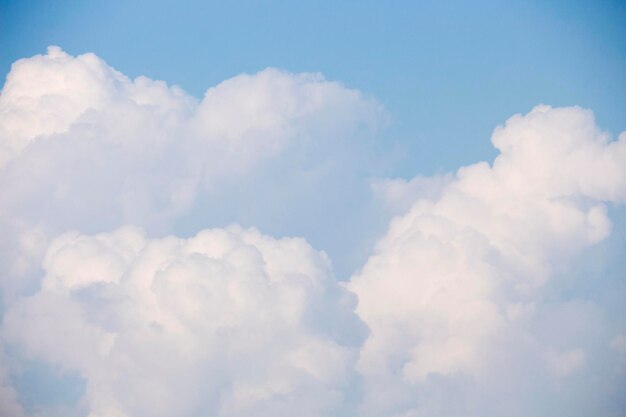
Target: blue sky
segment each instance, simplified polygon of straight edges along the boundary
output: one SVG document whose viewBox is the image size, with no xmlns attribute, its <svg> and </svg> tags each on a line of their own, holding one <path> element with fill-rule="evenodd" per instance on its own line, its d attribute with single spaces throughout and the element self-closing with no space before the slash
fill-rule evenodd
<svg viewBox="0 0 626 417">
<path fill-rule="evenodd" d="M 622 417 L 626 411 L 626 280 L 626 60 L 626 2 L 622 1 L 240 1 L 0 1 L 0 77 L 10 75 L 0 97 L 0 417 L 277 417 L 297 415 L 304 417 L 502 417 Z"/>
<path fill-rule="evenodd" d="M 385 143 L 404 151 L 405 163 L 395 165 L 390 174 L 408 176 L 445 170 L 495 155 L 487 139 L 495 126 L 514 113 L 525 112 L 537 104 L 576 105 L 594 109 L 599 126 L 615 133 L 623 129 L 626 116 L 626 5 L 620 1 L 447 1 L 335 2 L 243 1 L 221 2 L 199 1 L 176 2 L 158 1 L 2 1 L 0 12 L 0 71 L 6 75 L 13 60 L 43 52 L 49 44 L 60 45 L 72 55 L 91 51 L 128 76 L 144 75 L 178 85 L 199 98 L 208 87 L 242 72 L 255 72 L 270 66 L 296 72 L 317 72 L 378 98 L 390 112 L 391 124 L 384 132 Z"/>
</svg>

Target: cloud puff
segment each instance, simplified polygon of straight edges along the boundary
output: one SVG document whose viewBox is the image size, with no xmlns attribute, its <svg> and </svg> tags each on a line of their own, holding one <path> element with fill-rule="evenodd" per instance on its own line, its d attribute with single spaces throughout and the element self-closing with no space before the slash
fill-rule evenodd
<svg viewBox="0 0 626 417">
<path fill-rule="evenodd" d="M 14 63 L 8 76 L 0 97 L 0 105 L 2 121 L 0 125 L 0 135 L 3 153 L 0 160 L 2 166 L 16 157 L 30 144 L 39 139 L 68 132 L 82 117 L 85 124 L 94 122 L 84 113 L 91 111 L 91 116 L 107 108 L 124 105 L 142 107 L 148 107 L 155 116 L 162 118 L 179 116 L 192 110 L 195 104 L 193 99 L 177 88 L 168 88 L 163 82 L 157 82 L 141 77 L 133 82 L 123 75 L 109 66 L 93 54 L 85 54 L 74 58 L 57 47 L 48 47 L 48 54 L 20 60 Z"/>
<path fill-rule="evenodd" d="M 323 136 L 314 136 L 320 132 L 336 134 L 338 130 L 348 131 L 355 126 L 375 122 L 376 113 L 382 111 L 375 102 L 366 100 L 359 92 L 325 80 L 320 74 L 291 74 L 270 68 L 254 75 L 240 75 L 209 89 L 200 103 L 180 89 L 142 76 L 132 81 L 91 53 L 73 57 L 56 47 L 50 47 L 47 54 L 20 60 L 13 64 L 0 97 L 1 118 L 0 133 L 3 165 L 15 158 L 29 145 L 56 135 L 71 133 L 72 129 L 82 128 L 83 141 L 95 140 L 86 133 L 99 134 L 112 146 L 127 146 L 126 150 L 139 149 L 147 142 L 154 146 L 163 146 L 168 142 L 175 142 L 178 147 L 190 142 L 211 159 L 205 165 L 228 164 L 223 158 L 227 156 L 240 162 L 245 158 L 250 162 L 281 150 L 295 140 L 324 140 Z M 155 150 L 143 148 L 145 157 Z M 72 138 L 56 139 L 68 142 Z"/>
<path fill-rule="evenodd" d="M 456 415 L 443 401 L 431 408 L 433 401 L 410 397 L 410 392 L 423 392 L 439 378 L 449 381 L 464 375 L 479 381 L 494 372 L 495 367 L 510 367 L 514 360 L 526 361 L 530 369 L 533 356 L 557 376 L 571 375 L 585 367 L 586 353 L 579 345 L 549 346 L 556 338 L 537 335 L 536 323 L 557 312 L 545 312 L 541 292 L 551 278 L 584 249 L 605 239 L 612 229 L 604 202 L 623 203 L 626 196 L 626 133 L 614 142 L 596 127 L 592 113 L 579 108 L 553 108 L 539 105 L 526 115 L 515 115 L 495 131 L 492 140 L 501 153 L 491 165 L 481 163 L 461 168 L 453 181 L 438 186 L 437 193 L 420 193 L 407 213 L 393 219 L 387 233 L 363 268 L 351 279 L 350 288 L 359 298 L 357 312 L 372 331 L 361 352 L 358 368 L 369 380 L 370 398 L 365 408 L 373 415 L 387 415 L 413 408 L 415 415 Z M 561 334 L 568 320 L 578 320 L 585 329 L 584 316 L 593 317 L 595 313 L 580 305 L 554 321 L 553 334 Z M 377 185 L 388 195 L 397 195 L 398 183 L 388 182 Z M 511 339 L 525 352 L 501 356 L 507 351 L 512 352 Z M 425 182 L 420 179 L 410 182 L 419 187 Z M 448 387 L 444 398 L 456 391 Z M 492 415 L 483 409 L 478 414 Z M 580 343 L 571 337 L 568 343 Z"/>
<path fill-rule="evenodd" d="M 227 416 L 260 415 L 298 415 L 316 416 L 336 414 L 344 402 L 343 393 L 353 377 L 353 366 L 363 330 L 354 314 L 352 297 L 334 281 L 327 256 L 314 250 L 302 239 L 273 239 L 253 230 L 231 227 L 203 231 L 188 240 L 172 237 L 150 240 L 135 228 L 123 228 L 111 233 L 88 236 L 73 232 L 61 236 L 51 244 L 43 264 L 46 272 L 39 292 L 14 304 L 4 319 L 4 335 L 9 342 L 18 344 L 27 358 L 41 360 L 80 374 L 86 381 L 85 402 L 92 416 L 174 416 L 202 414 Z"/>
<path fill-rule="evenodd" d="M 215 222 L 225 224 L 234 221 L 229 215 L 237 212 L 228 201 L 257 199 L 256 213 L 270 213 L 291 198 L 294 189 L 315 189 L 330 182 L 341 183 L 358 160 L 347 147 L 356 133 L 374 129 L 383 115 L 380 106 L 357 91 L 326 80 L 319 74 L 292 74 L 270 68 L 253 75 L 240 75 L 209 89 L 200 102 L 177 88 L 143 77 L 130 80 L 93 54 L 70 56 L 57 47 L 50 47 L 47 54 L 17 61 L 12 67 L 0 96 L 0 186 L 3 196 L 0 206 L 0 231 L 3 235 L 1 267 L 14 277 L 29 273 L 29 265 L 38 265 L 47 241 L 65 230 L 74 229 L 92 233 L 109 230 L 129 223 L 141 226 L 152 233 L 169 233 L 182 223 L 193 231 Z M 275 178 L 290 178 L 289 190 L 283 191 L 258 185 L 276 183 Z M 6 294 L 23 291 L 14 283 L 9 283 L 3 279 Z M 299 200 L 305 206 L 319 198 L 301 194 Z M 272 196 L 257 196 L 258 189 Z"/>
</svg>

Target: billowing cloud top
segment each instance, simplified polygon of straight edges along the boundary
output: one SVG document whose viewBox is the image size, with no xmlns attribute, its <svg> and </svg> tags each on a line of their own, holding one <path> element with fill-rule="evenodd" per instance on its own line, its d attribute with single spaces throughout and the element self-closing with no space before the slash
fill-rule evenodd
<svg viewBox="0 0 626 417">
<path fill-rule="evenodd" d="M 618 142 L 608 142 L 609 137 L 596 128 L 591 112 L 576 108 L 553 109 L 547 106 L 538 106 L 525 116 L 513 116 L 505 125 L 495 130 L 492 140 L 501 153 L 491 166 L 483 163 L 461 168 L 453 181 L 443 183 L 437 196 L 418 198 L 406 214 L 393 219 L 388 232 L 362 270 L 353 277 L 350 287 L 359 297 L 357 312 L 370 328 L 371 334 L 362 350 L 358 367 L 364 374 L 372 376 L 372 393 L 388 390 L 398 392 L 398 383 L 417 384 L 428 380 L 429 376 L 462 374 L 482 378 L 494 370 L 493 358 L 503 354 L 506 360 L 498 366 L 501 372 L 520 358 L 506 353 L 520 348 L 528 349 L 522 359 L 530 362 L 532 357 L 543 358 L 548 369 L 559 376 L 579 372 L 585 367 L 586 355 L 580 344 L 588 345 L 588 341 L 571 340 L 558 350 L 535 336 L 535 321 L 545 319 L 545 306 L 541 304 L 541 290 L 555 273 L 584 249 L 606 238 L 612 229 L 604 202 L 623 203 L 626 189 L 626 134 Z M 586 315 L 585 311 L 569 313 L 580 319 Z M 389 378 L 402 381 L 389 384 Z"/>
<path fill-rule="evenodd" d="M 142 76 L 132 81 L 92 54 L 73 57 L 53 46 L 47 54 L 15 62 L 0 96 L 0 260 L 3 306 L 0 339 L 0 410 L 3 415 L 118 417 L 165 416 L 464 416 L 623 415 L 626 404 L 618 395 L 626 386 L 626 327 L 614 314 L 623 310 L 623 271 L 592 251 L 601 244 L 607 253 L 616 253 L 611 217 L 626 200 L 626 132 L 616 140 L 597 128 L 591 111 L 539 105 L 526 115 L 516 115 L 495 130 L 491 141 L 500 153 L 492 164 L 481 162 L 444 175 L 407 180 L 377 178 L 366 145 L 386 116 L 375 100 L 316 74 L 291 74 L 272 69 L 232 78 L 208 90 L 200 101 L 178 89 Z M 369 212 L 357 208 L 371 203 L 356 191 L 369 184 L 395 216 L 367 260 L 346 283 L 336 280 L 329 256 L 300 238 L 277 238 L 243 226 L 205 228 L 226 212 L 288 229 L 311 210 L 317 219 L 310 230 L 345 222 L 346 228 L 326 228 L 329 240 L 342 239 L 341 234 L 365 235 L 349 220 Z M 69 374 L 83 385 L 77 398 L 50 401 L 30 394 L 28 367 L 39 366 L 62 387 Z M 359 226 L 380 222 L 373 217 Z"/>
<path fill-rule="evenodd" d="M 320 188 L 339 176 L 348 178 L 345 167 L 354 165 L 358 134 L 375 129 L 384 119 L 384 113 L 379 104 L 356 91 L 325 80 L 320 74 L 289 74 L 272 68 L 253 75 L 240 75 L 208 90 L 203 100 L 199 102 L 179 89 L 144 77 L 131 81 L 91 53 L 74 57 L 52 46 L 46 55 L 20 60 L 14 64 L 0 96 L 0 186 L 3 196 L 0 206 L 0 231 L 9 236 L 3 243 L 7 255 L 14 247 L 21 247 L 19 257 L 42 256 L 45 245 L 36 244 L 71 229 L 92 232 L 109 230 L 130 223 L 158 233 L 171 232 L 179 222 L 194 223 L 185 216 L 194 210 L 222 218 L 233 209 L 231 200 L 248 199 L 255 189 L 263 189 L 279 174 L 292 182 L 284 186 Z M 294 190 L 283 190 L 278 186 L 264 191 L 273 195 L 256 204 L 268 212 L 274 206 L 288 205 Z M 301 203 L 313 205 L 312 196 Z M 6 261 L 14 265 L 15 253 Z"/>
<path fill-rule="evenodd" d="M 272 239 L 253 230 L 231 229 L 206 230 L 189 239 L 170 237 L 150 241 L 136 229 L 126 228 L 107 234 L 84 236 L 74 232 L 59 237 L 50 247 L 44 261 L 45 274 L 40 292 L 15 304 L 5 317 L 4 331 L 8 340 L 19 344 L 27 355 L 61 365 L 64 369 L 79 372 L 87 381 L 86 396 L 92 416 L 133 415 L 171 416 L 176 415 L 288 415 L 298 406 L 306 406 L 301 415 L 325 415 L 341 406 L 341 391 L 349 383 L 359 339 L 359 334 L 349 335 L 360 327 L 349 294 L 334 281 L 326 255 L 315 251 L 301 239 Z"/>
</svg>

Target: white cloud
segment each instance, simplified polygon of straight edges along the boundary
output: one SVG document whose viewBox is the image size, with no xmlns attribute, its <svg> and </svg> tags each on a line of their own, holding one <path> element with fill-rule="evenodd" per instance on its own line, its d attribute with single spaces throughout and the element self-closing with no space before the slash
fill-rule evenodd
<svg viewBox="0 0 626 417">
<path fill-rule="evenodd" d="M 292 74 L 270 68 L 253 75 L 240 75 L 209 89 L 203 99 L 198 101 L 178 88 L 142 77 L 131 80 L 91 53 L 73 57 L 56 47 L 50 47 L 47 54 L 21 60 L 14 64 L 0 96 L 0 187 L 3 197 L 0 202 L 1 268 L 12 271 L 12 282 L 2 279 L 6 297 L 33 287 L 41 253 L 51 238 L 69 229 L 91 232 L 107 231 L 128 223 L 142 226 L 152 233 L 168 233 L 182 222 L 194 231 L 204 226 L 234 222 L 232 200 L 245 200 L 241 207 L 256 206 L 256 217 L 268 216 L 298 191 L 304 208 L 319 198 L 314 194 L 303 196 L 300 189 L 323 188 L 321 184 L 338 183 L 345 187 L 359 159 L 355 154 L 360 145 L 350 148 L 355 133 L 374 129 L 383 115 L 381 107 L 357 91 L 326 80 L 320 74 Z M 290 178 L 289 190 L 264 189 L 265 184 L 276 183 L 276 178 Z M 258 189 L 272 195 L 256 195 Z M 346 180 L 335 181 L 343 172 Z M 29 243 L 35 235 L 37 244 Z"/>
<path fill-rule="evenodd" d="M 87 386 L 85 400 L 94 416 L 123 415 L 181 416 L 200 412 L 222 416 L 259 415 L 326 415 L 334 413 L 343 403 L 342 392 L 353 377 L 353 364 L 360 339 L 358 321 L 353 312 L 353 299 L 334 280 L 327 255 L 313 250 L 303 239 L 273 239 L 253 230 L 231 227 L 203 231 L 193 238 L 183 239 L 172 237 L 150 240 L 135 228 L 123 228 L 111 233 L 87 236 L 72 232 L 59 237 L 49 248 L 44 266 L 46 273 L 39 292 L 14 304 L 5 316 L 4 335 L 9 342 L 19 345 L 25 357 L 55 364 L 84 376 Z"/>
<path fill-rule="evenodd" d="M 166 117 L 172 114 L 188 112 L 194 107 L 194 100 L 179 89 L 169 88 L 162 82 L 157 82 L 141 77 L 133 82 L 123 75 L 107 65 L 94 54 L 85 54 L 75 58 L 67 54 L 58 47 L 48 47 L 48 54 L 20 60 L 14 63 L 3 88 L 0 98 L 0 112 L 1 116 L 0 133 L 1 142 L 0 166 L 15 158 L 25 148 L 37 139 L 56 134 L 66 133 L 88 111 L 100 111 L 113 105 L 128 104 L 132 103 L 139 107 L 148 106 L 155 116 Z"/>
<path fill-rule="evenodd" d="M 438 192 L 419 194 L 408 212 L 393 219 L 387 233 L 363 268 L 351 280 L 350 287 L 359 297 L 358 314 L 372 331 L 361 352 L 358 368 L 367 378 L 370 392 L 365 409 L 380 409 L 381 414 L 410 410 L 438 416 L 441 411 L 427 410 L 427 402 L 417 399 L 384 403 L 376 393 L 389 390 L 399 395 L 404 388 L 420 392 L 438 376 L 449 378 L 465 375 L 480 379 L 491 373 L 499 349 L 508 349 L 505 339 L 518 338 L 529 347 L 521 357 L 510 356 L 505 363 L 517 360 L 532 362 L 532 357 L 544 358 L 547 368 L 562 377 L 584 368 L 586 354 L 577 346 L 564 346 L 559 351 L 549 346 L 547 338 L 535 335 L 533 320 L 545 320 L 542 306 L 535 305 L 541 298 L 541 290 L 553 275 L 584 249 L 606 238 L 612 229 L 604 202 L 623 203 L 626 195 L 626 133 L 613 143 L 596 126 L 591 112 L 577 108 L 554 108 L 539 105 L 528 114 L 514 116 L 494 132 L 493 143 L 501 152 L 492 165 L 481 163 L 461 168 L 452 182 L 444 183 Z M 554 334 L 562 333 L 565 322 L 555 322 Z M 576 310 L 571 319 L 583 318 L 586 310 Z"/>
<path fill-rule="evenodd" d="M 377 102 L 317 74 L 292 74 L 273 69 L 240 75 L 209 89 L 200 101 L 179 89 L 141 76 L 131 81 L 91 53 L 73 57 L 52 46 L 46 54 L 15 63 L 0 96 L 0 261 L 3 321 L 0 360 L 18 363 L 0 366 L 0 406 L 17 416 L 21 414 L 20 392 L 10 385 L 20 362 L 39 361 L 84 378 L 86 390 L 79 404 L 25 404 L 29 414 L 112 417 L 219 415 L 226 416 L 454 416 L 545 415 L 546 408 L 562 415 L 620 414 L 620 402 L 609 399 L 623 385 L 622 327 L 608 317 L 609 307 L 573 287 L 582 282 L 602 285 L 602 277 L 570 278 L 585 273 L 570 270 L 592 245 L 602 244 L 611 235 L 614 205 L 626 202 L 626 131 L 615 142 L 597 128 L 590 110 L 538 106 L 526 115 L 515 115 L 495 131 L 491 140 L 500 153 L 491 166 L 484 162 L 458 169 L 457 173 L 409 179 L 377 179 L 374 147 L 368 148 L 368 137 L 386 117 Z M 372 190 L 395 217 L 365 264 L 343 285 L 335 281 L 329 257 L 302 239 L 279 239 L 239 226 L 208 228 L 237 221 L 276 235 L 303 235 L 321 249 L 336 245 L 344 256 L 383 220 L 366 207 Z"/>
<path fill-rule="evenodd" d="M 371 186 L 373 191 L 384 204 L 389 211 L 396 215 L 404 213 L 408 211 L 416 200 L 421 199 L 434 200 L 438 199 L 446 188 L 455 178 L 449 174 L 430 176 L 417 176 L 409 180 L 401 178 L 385 179 L 377 178 L 371 181 Z"/>
</svg>

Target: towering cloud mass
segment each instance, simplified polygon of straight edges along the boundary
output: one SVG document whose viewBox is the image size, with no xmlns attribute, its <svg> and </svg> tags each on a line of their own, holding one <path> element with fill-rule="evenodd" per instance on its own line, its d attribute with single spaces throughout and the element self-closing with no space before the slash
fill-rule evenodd
<svg viewBox="0 0 626 417">
<path fill-rule="evenodd" d="M 254 231 L 232 227 L 227 229 L 207 230 L 190 239 L 170 237 L 150 241 L 136 229 L 126 228 L 107 234 L 84 236 L 74 232 L 63 235 L 52 243 L 44 260 L 45 275 L 40 293 L 15 303 L 5 318 L 4 333 L 8 341 L 19 344 L 29 357 L 57 364 L 66 370 L 78 372 L 87 382 L 85 398 L 91 416 L 178 416 L 182 415 L 269 416 L 298 414 L 308 416 L 340 414 L 344 392 L 351 381 L 357 346 L 360 342 L 358 319 L 354 315 L 352 297 L 334 282 L 327 257 L 311 248 L 301 239 L 272 239 Z"/>
<path fill-rule="evenodd" d="M 92 232 L 107 231 L 128 223 L 141 226 L 153 233 L 171 232 L 181 222 L 194 232 L 197 227 L 235 221 L 230 212 L 246 212 L 248 204 L 238 210 L 231 201 L 256 199 L 257 217 L 266 220 L 283 206 L 298 187 L 322 188 L 322 184 L 334 187 L 332 177 L 351 177 L 345 173 L 358 159 L 350 153 L 356 132 L 364 132 L 376 126 L 383 115 L 379 105 L 358 92 L 325 80 L 318 74 L 290 74 L 271 69 L 252 75 L 240 75 L 208 90 L 203 100 L 198 102 L 179 89 L 141 76 L 131 81 L 91 53 L 74 57 L 52 46 L 48 54 L 18 61 L 13 66 L 0 97 L 0 187 L 3 197 L 0 203 L 0 230 L 3 234 L 1 271 L 11 270 L 10 277 L 4 273 L 5 298 L 21 291 L 14 274 L 28 275 L 30 262 L 41 257 L 49 239 L 70 229 Z M 314 205 L 317 196 L 298 196 L 303 204 Z M 257 189 L 263 190 L 267 195 L 258 195 Z M 251 214 L 244 220 L 257 219 Z"/>
<path fill-rule="evenodd" d="M 584 322 L 596 307 L 581 305 L 557 305 L 558 313 L 551 311 L 542 302 L 542 288 L 580 252 L 606 238 L 612 230 L 605 202 L 622 203 L 626 200 L 626 133 L 615 143 L 596 128 L 591 112 L 577 108 L 553 109 L 547 106 L 538 106 L 525 116 L 515 116 L 495 131 L 492 140 L 500 154 L 491 166 L 483 163 L 461 168 L 453 181 L 443 184 L 435 197 L 418 198 L 408 212 L 392 220 L 389 230 L 363 269 L 353 277 L 350 287 L 359 297 L 358 313 L 372 331 L 362 350 L 358 367 L 368 381 L 371 399 L 365 408 L 375 414 L 390 415 L 390 410 L 416 407 L 413 415 L 457 415 L 446 403 L 422 410 L 422 400 L 412 394 L 441 379 L 450 381 L 459 376 L 470 377 L 478 387 L 494 372 L 507 372 L 512 380 L 523 378 L 512 369 L 521 361 L 530 367 L 533 361 L 542 361 L 555 378 L 570 376 L 598 366 L 595 358 L 587 358 L 592 342 L 575 338 L 555 339 L 569 323 L 561 321 L 553 314 L 568 314 L 561 319 L 580 320 L 580 333 L 593 332 Z M 558 404 L 559 415 L 593 414 L 594 403 L 581 408 L 577 401 L 571 399 L 568 403 Z M 541 322 L 555 319 L 553 335 L 538 335 Z M 610 334 L 603 334 L 600 351 L 609 355 Z M 510 404 L 503 404 L 498 415 L 512 415 Z M 485 414 L 480 410 L 470 411 L 461 407 L 458 415 Z M 391 404 L 381 404 L 378 399 L 381 392 L 390 398 Z M 520 415 L 532 415 L 532 411 L 517 408 Z M 538 372 L 535 383 L 541 386 L 544 382 Z M 408 398 L 397 401 L 403 390 Z M 386 187 L 398 188 L 394 182 Z"/>
<path fill-rule="evenodd" d="M 232 78 L 209 90 L 200 102 L 179 89 L 142 77 L 130 80 L 91 54 L 73 57 L 52 46 L 47 54 L 15 62 L 0 96 L 0 286 L 3 298 L 0 340 L 0 415 L 16 416 L 142 417 L 147 416 L 503 416 L 621 416 L 626 408 L 620 394 L 626 387 L 626 330 L 623 319 L 624 290 L 623 265 L 613 265 L 624 254 L 610 218 L 626 200 L 626 132 L 615 140 L 598 129 L 590 110 L 538 106 L 526 115 L 515 115 L 495 131 L 491 140 L 500 153 L 493 163 L 478 163 L 443 176 L 370 180 L 377 170 L 366 143 L 386 115 L 375 101 L 315 74 L 291 74 L 272 69 Z M 227 221 L 260 222 L 262 226 L 320 241 L 314 230 L 325 230 L 326 242 L 353 242 L 344 235 L 365 236 L 362 228 L 381 219 L 355 222 L 367 201 L 360 192 L 369 184 L 395 216 L 364 265 L 346 282 L 336 281 L 329 256 L 300 238 L 275 238 L 247 226 L 211 227 Z M 63 389 L 63 378 L 70 374 L 84 385 L 78 398 L 57 402 L 31 396 L 24 369 L 42 364 Z"/>
</svg>

